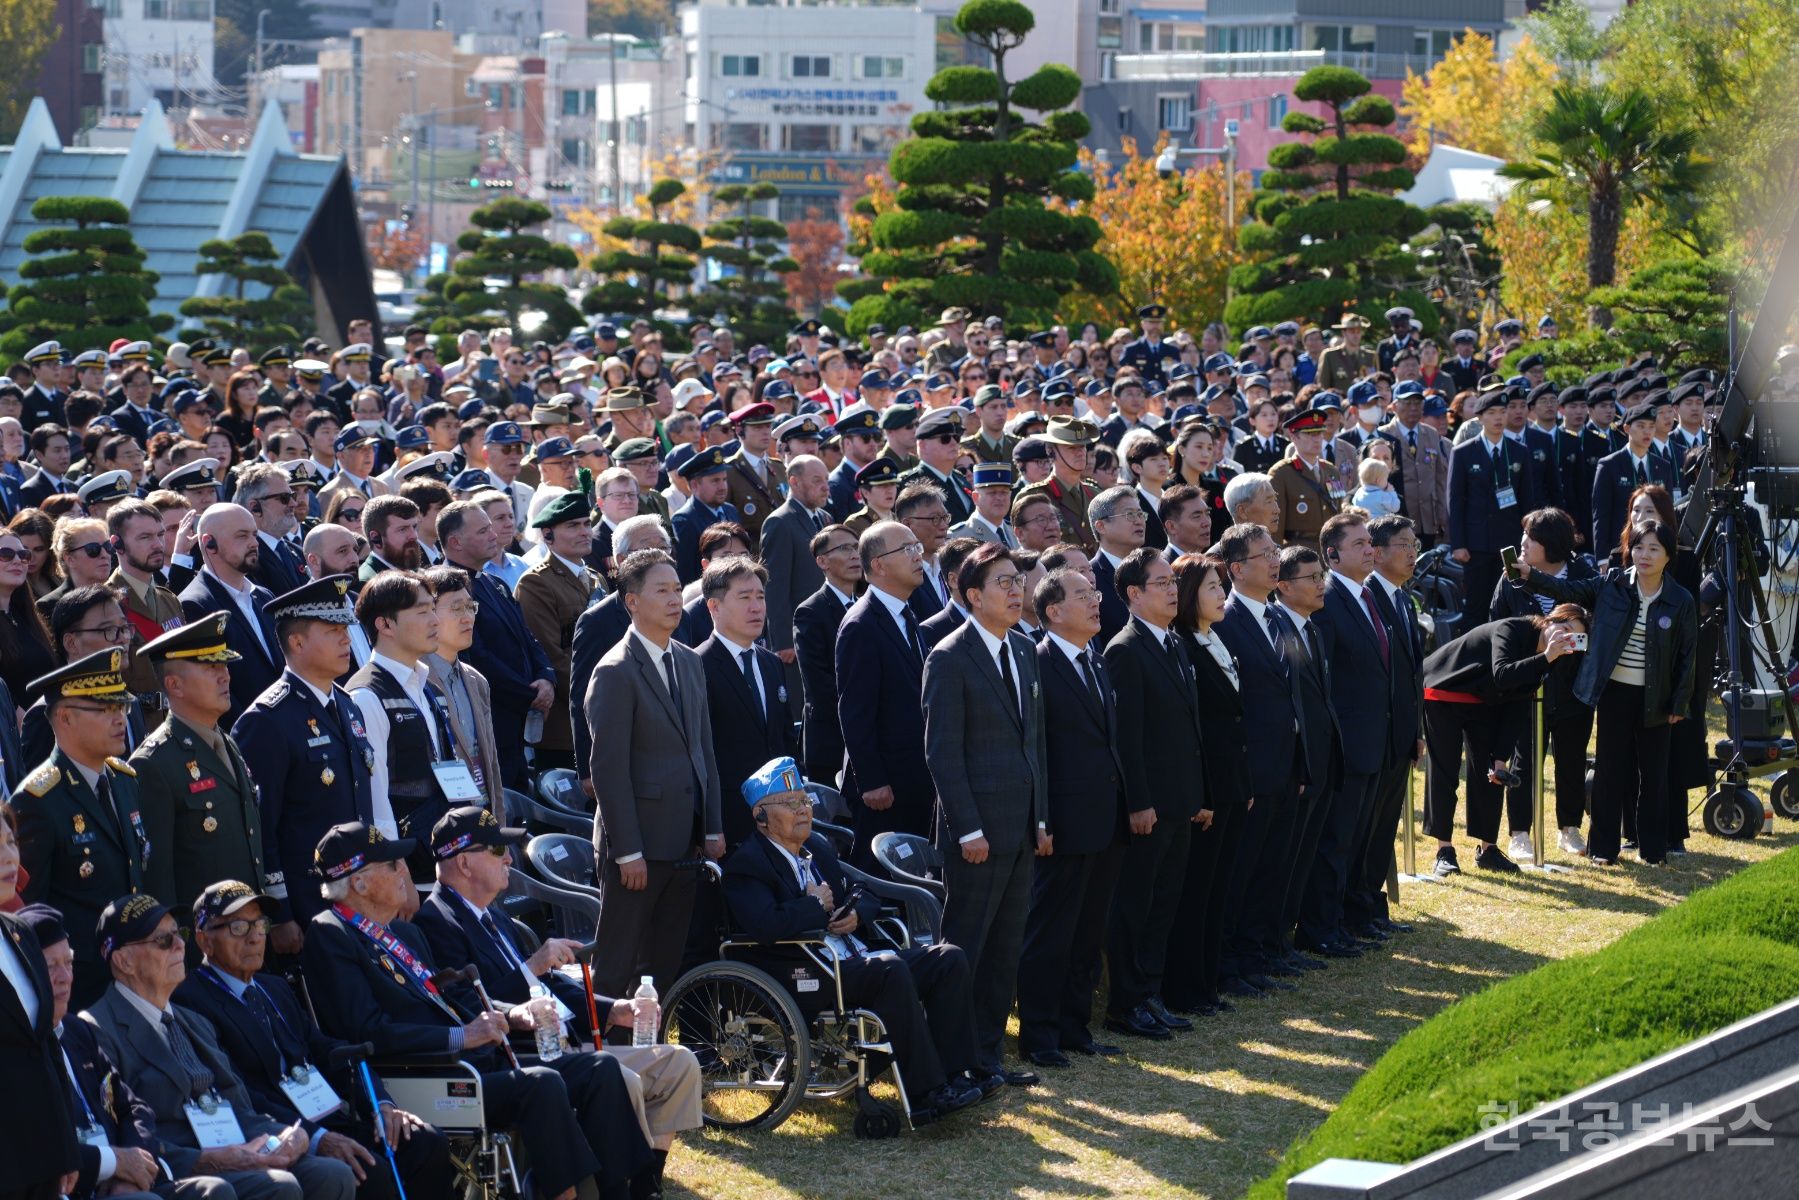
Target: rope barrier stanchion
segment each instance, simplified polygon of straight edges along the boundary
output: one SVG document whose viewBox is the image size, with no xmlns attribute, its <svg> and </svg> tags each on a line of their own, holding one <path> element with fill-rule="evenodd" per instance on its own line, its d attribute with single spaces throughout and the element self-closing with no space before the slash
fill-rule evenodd
<svg viewBox="0 0 1799 1200">
<path fill-rule="evenodd" d="M 1545 716 L 1542 687 L 1540 683 L 1532 696 L 1531 707 L 1529 762 L 1532 768 L 1532 833 L 1533 851 L 1532 862 L 1521 865 L 1524 871 L 1543 873 L 1567 872 L 1570 868 L 1564 865 L 1548 863 L 1545 859 L 1546 815 L 1545 806 L 1546 737 L 1544 727 Z"/>
</svg>

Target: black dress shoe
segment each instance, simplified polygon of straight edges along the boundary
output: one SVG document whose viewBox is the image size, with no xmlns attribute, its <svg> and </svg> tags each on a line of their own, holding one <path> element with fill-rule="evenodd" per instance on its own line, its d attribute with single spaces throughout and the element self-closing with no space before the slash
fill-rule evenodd
<svg viewBox="0 0 1799 1200">
<path fill-rule="evenodd" d="M 1227 1014 L 1237 1011 L 1236 1006 L 1225 1000 L 1221 996 L 1212 1001 L 1212 1007 L 1215 1012 L 1219 1014 Z"/>
<path fill-rule="evenodd" d="M 1302 948 L 1308 953 L 1318 955 L 1328 959 L 1334 958 L 1339 959 L 1360 957 L 1362 950 L 1352 945 L 1339 942 L 1328 942 L 1324 943 L 1308 943 Z"/>
<path fill-rule="evenodd" d="M 1367 924 L 1348 928 L 1347 933 L 1353 938 L 1360 941 L 1372 943 L 1381 943 L 1387 941 L 1388 934 L 1372 924 Z"/>
<path fill-rule="evenodd" d="M 1104 1028 L 1112 1032 L 1154 1040 L 1166 1040 L 1172 1038 L 1172 1032 L 1145 1008 L 1140 1006 L 1128 1014 L 1108 1014 L 1104 1021 Z"/>
<path fill-rule="evenodd" d="M 1219 990 L 1222 995 L 1253 998 L 1262 996 L 1266 994 L 1264 990 L 1239 977 L 1230 977 L 1220 981 Z"/>
<path fill-rule="evenodd" d="M 1040 1081 L 1040 1076 L 1034 1071 L 1023 1069 L 1006 1069 L 1002 1068 L 999 1073 L 1003 1078 L 1005 1085 L 1019 1087 L 1027 1087 L 1037 1085 Z M 1062 1063 L 1068 1064 L 1065 1058 Z"/>
<path fill-rule="evenodd" d="M 1059 1069 L 1071 1067 L 1071 1060 L 1059 1050 L 1041 1050 L 1030 1052 L 1024 1056 L 1027 1061 L 1038 1067 Z"/>
<path fill-rule="evenodd" d="M 1065 1051 L 1088 1056 L 1115 1056 L 1122 1053 L 1121 1048 L 1111 1044 L 1090 1041 L 1080 1045 L 1066 1047 Z"/>
<path fill-rule="evenodd" d="M 1410 924 L 1393 920 L 1389 918 L 1377 918 L 1374 925 L 1388 933 L 1397 933 L 1404 934 L 1414 932 L 1414 926 Z"/>
<path fill-rule="evenodd" d="M 1271 962 L 1265 966 L 1262 973 L 1272 977 L 1296 977 L 1302 973 L 1301 969 L 1284 959 Z"/>
<path fill-rule="evenodd" d="M 1147 999 L 1142 1007 L 1147 1010 L 1152 1017 L 1163 1025 L 1177 1032 L 1183 1032 L 1193 1029 L 1193 1023 L 1186 1018 L 1172 1013 L 1159 996 L 1152 996 Z"/>
<path fill-rule="evenodd" d="M 1251 986 L 1263 992 L 1274 990 L 1274 981 L 1269 977 L 1263 974 L 1253 972 L 1244 974 L 1243 980 Z"/>
<path fill-rule="evenodd" d="M 1291 966 L 1303 971 L 1314 971 L 1328 969 L 1328 963 L 1322 960 L 1294 950 L 1285 961 Z"/>
<path fill-rule="evenodd" d="M 978 1069 L 970 1072 L 967 1078 L 970 1086 L 978 1092 L 980 1099 L 985 1100 L 996 1094 L 1006 1086 L 1006 1078 L 1003 1072 L 987 1072 Z"/>
<path fill-rule="evenodd" d="M 1208 1001 L 1202 998 L 1195 998 L 1186 996 L 1164 997 L 1162 1002 L 1167 1011 L 1182 1016 L 1190 1016 L 1203 1011 L 1208 1006 Z"/>
<path fill-rule="evenodd" d="M 1461 873 L 1455 849 L 1451 846 L 1443 846 L 1438 849 L 1433 868 L 1434 875 L 1439 878 L 1443 878 Z"/>
</svg>

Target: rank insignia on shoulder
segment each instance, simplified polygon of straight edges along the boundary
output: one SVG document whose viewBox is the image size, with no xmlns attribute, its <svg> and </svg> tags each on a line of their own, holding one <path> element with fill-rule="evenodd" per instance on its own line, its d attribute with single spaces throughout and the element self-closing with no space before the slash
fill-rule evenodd
<svg viewBox="0 0 1799 1200">
<path fill-rule="evenodd" d="M 105 760 L 106 764 L 117 773 L 134 778 L 137 773 L 134 767 L 124 760 L 114 756 L 108 756 Z"/>
<path fill-rule="evenodd" d="M 61 778 L 60 769 L 53 764 L 46 763 L 24 780 L 22 785 L 27 792 L 36 797 L 41 797 L 57 785 Z"/>
</svg>

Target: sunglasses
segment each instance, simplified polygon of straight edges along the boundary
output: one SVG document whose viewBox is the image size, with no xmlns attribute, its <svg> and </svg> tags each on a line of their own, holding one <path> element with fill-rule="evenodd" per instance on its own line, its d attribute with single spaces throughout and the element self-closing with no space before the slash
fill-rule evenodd
<svg viewBox="0 0 1799 1200">
<path fill-rule="evenodd" d="M 106 542 L 95 542 L 67 548 L 65 552 L 69 554 L 78 553 L 83 554 L 91 559 L 98 559 L 103 554 L 108 552 L 109 548 Z"/>
<path fill-rule="evenodd" d="M 163 932 L 127 945 L 150 945 L 160 951 L 166 952 L 170 950 L 178 943 L 185 944 L 186 939 L 184 931 L 178 929 Z"/>
<path fill-rule="evenodd" d="M 353 521 L 360 521 L 362 517 L 363 511 L 362 507 L 353 509 L 346 508 L 339 511 L 341 519 Z"/>
<path fill-rule="evenodd" d="M 0 562 L 27 561 L 31 558 L 31 552 L 20 548 L 10 547 L 0 547 Z"/>
</svg>

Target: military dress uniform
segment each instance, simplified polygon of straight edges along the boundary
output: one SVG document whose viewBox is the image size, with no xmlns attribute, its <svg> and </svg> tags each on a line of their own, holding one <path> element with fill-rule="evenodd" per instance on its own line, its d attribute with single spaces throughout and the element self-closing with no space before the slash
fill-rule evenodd
<svg viewBox="0 0 1799 1200">
<path fill-rule="evenodd" d="M 1290 454 L 1268 473 L 1280 505 L 1280 515 L 1271 533 L 1276 541 L 1286 546 L 1302 545 L 1316 548 L 1323 524 L 1341 509 L 1341 489 L 1333 486 L 1334 467 L 1322 460 L 1312 468 L 1307 468 L 1296 454 Z M 1292 433 L 1324 428 L 1325 420 L 1322 414 L 1307 410 L 1294 415 L 1284 426 Z"/>
<path fill-rule="evenodd" d="M 893 459 L 882 454 L 855 475 L 858 490 L 863 490 L 879 484 L 896 484 L 900 477 L 900 469 Z M 841 523 L 859 539 L 872 525 L 885 518 L 878 516 L 865 501 Z"/>
<path fill-rule="evenodd" d="M 145 868 L 145 891 L 174 905 L 183 905 L 218 880 L 261 880 L 264 876 L 260 807 L 253 775 L 230 736 L 215 727 L 214 737 L 173 713 L 130 755 L 150 839 L 155 850 Z M 224 630 L 229 616 L 222 611 L 166 634 L 147 645 L 139 656 L 146 662 L 173 659 L 205 663 L 229 663 L 241 658 L 225 644 Z"/>
<path fill-rule="evenodd" d="M 374 756 L 358 709 L 345 690 L 333 682 L 322 705 L 310 684 L 290 667 L 244 711 L 231 731 L 260 793 L 265 891 L 279 902 L 274 920 L 305 922 L 324 906 L 312 877 L 313 851 L 326 831 L 338 823 L 373 820 L 372 780 Z M 312 582 L 267 604 L 270 620 L 295 617 L 349 625 L 355 617 L 346 599 L 348 576 L 334 576 Z"/>
<path fill-rule="evenodd" d="M 1126 344 L 1119 365 L 1133 368 L 1147 382 L 1165 383 L 1165 361 L 1180 361 L 1180 349 L 1163 338 L 1152 343 L 1146 335 Z M 1139 320 L 1150 319 L 1160 320 L 1166 317 L 1167 309 L 1165 305 L 1152 303 L 1140 306 L 1135 312 Z"/>
<path fill-rule="evenodd" d="M 975 510 L 973 492 L 967 480 L 953 470 L 946 476 L 922 462 L 901 474 L 898 481 L 902 490 L 915 483 L 922 482 L 932 484 L 942 496 L 953 525 L 968 520 Z M 921 438 L 939 436 L 946 433 L 960 433 L 962 425 L 961 408 L 933 410 L 921 419 L 918 427 Z"/>
<path fill-rule="evenodd" d="M 1000 464 L 1011 466 L 1013 453 L 1020 439 L 1005 433 L 997 444 L 988 441 L 983 431 L 977 428 L 974 432 L 960 440 L 959 446 L 973 455 L 978 463 Z"/>
<path fill-rule="evenodd" d="M 154 851 L 132 767 L 122 758 L 107 756 L 92 786 L 73 761 L 60 746 L 22 780 L 10 799 L 17 818 L 20 864 L 28 878 L 22 894 L 26 903 L 46 903 L 63 913 L 77 962 L 71 1009 L 86 1007 L 104 990 L 111 978 L 99 959 L 96 928 L 102 910 L 115 898 L 144 890 L 145 864 Z M 123 706 L 129 698 L 123 675 L 125 651 L 114 648 L 91 654 L 32 682 L 32 691 L 62 699 Z"/>
<path fill-rule="evenodd" d="M 741 448 L 727 460 L 727 502 L 737 510 L 740 522 L 749 534 L 751 553 L 758 551 L 761 526 L 769 514 L 786 501 L 786 468 L 770 456 L 763 456 L 760 474 Z M 772 424 L 775 418 L 775 406 L 766 402 L 758 402 L 731 413 L 731 424 L 739 429 L 748 424 Z"/>
<path fill-rule="evenodd" d="M 1376 348 L 1361 343 L 1353 352 L 1345 343 L 1327 347 L 1320 358 L 1315 382 L 1328 390 L 1344 392 L 1356 381 L 1375 372 L 1380 367 Z M 1370 322 L 1356 314 L 1347 314 L 1334 328 L 1341 331 L 1351 328 L 1367 329 Z"/>
<path fill-rule="evenodd" d="M 1053 472 L 1050 476 L 1019 491 L 1018 500 L 1030 495 L 1042 493 L 1050 499 L 1059 523 L 1059 540 L 1080 547 L 1090 558 L 1098 549 L 1098 540 L 1093 532 L 1087 515 L 1090 503 L 1100 494 L 1101 489 L 1093 480 L 1084 478 L 1073 488 L 1066 487 Z M 1051 420 L 1048 429 L 1037 438 L 1053 447 L 1058 446 L 1092 446 L 1099 435 L 1091 423 L 1075 418 L 1058 417 Z"/>
</svg>

